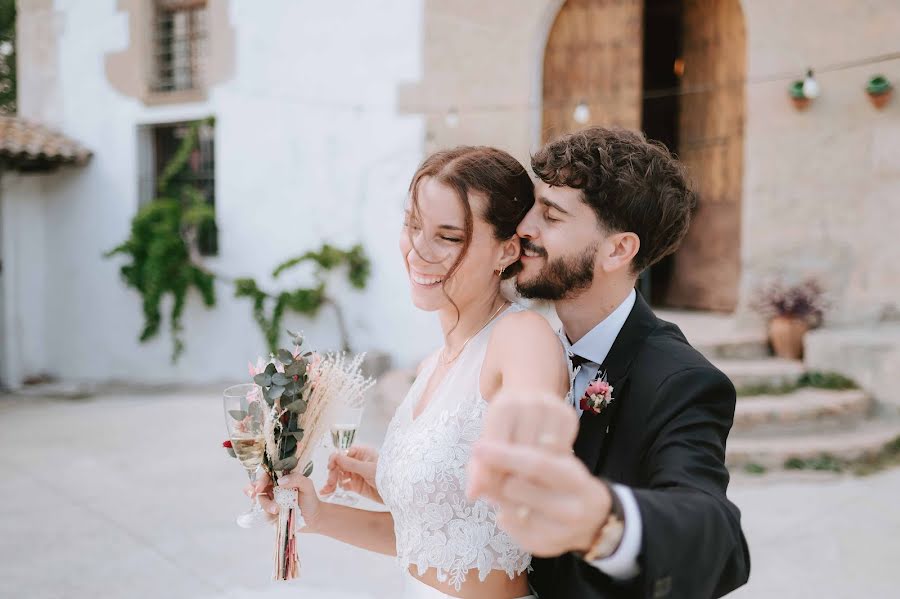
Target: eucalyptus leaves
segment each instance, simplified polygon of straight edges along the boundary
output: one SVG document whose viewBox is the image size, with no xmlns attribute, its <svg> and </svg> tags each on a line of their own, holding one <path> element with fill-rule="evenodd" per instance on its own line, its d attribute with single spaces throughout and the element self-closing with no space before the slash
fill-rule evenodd
<svg viewBox="0 0 900 599">
<path fill-rule="evenodd" d="M 293 350 L 280 349 L 272 354 L 267 363 L 260 360 L 249 368 L 255 384 L 261 388 L 264 404 L 258 408 L 266 410 L 263 431 L 266 447 L 263 465 L 273 480 L 277 480 L 277 472 L 290 472 L 300 464 L 304 464 L 304 476 L 312 472 L 311 460 L 313 449 L 329 426 L 330 407 L 338 402 L 359 407 L 364 401 L 364 395 L 376 381 L 360 373 L 364 353 L 348 360 L 343 353 L 322 355 L 318 353 L 303 350 L 303 336 L 288 331 L 293 340 Z"/>
<path fill-rule="evenodd" d="M 307 432 L 301 425 L 302 416 L 307 412 L 312 388 L 310 382 L 312 366 L 321 359 L 312 352 L 302 353 L 303 337 L 298 334 L 290 332 L 295 350 L 278 349 L 262 369 L 250 367 L 254 382 L 261 388 L 263 398 L 270 412 L 265 421 L 266 454 L 262 463 L 272 479 L 276 481 L 275 471 L 287 472 L 293 470 L 298 464 L 297 448 Z M 312 471 L 312 462 L 305 465 L 304 475 L 308 476 Z M 264 409 L 258 404 L 251 404 L 249 408 Z"/>
</svg>

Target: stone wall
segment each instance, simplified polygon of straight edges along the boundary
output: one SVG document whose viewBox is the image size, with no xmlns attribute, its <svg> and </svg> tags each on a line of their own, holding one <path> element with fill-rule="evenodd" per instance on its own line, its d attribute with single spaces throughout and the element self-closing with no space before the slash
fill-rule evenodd
<svg viewBox="0 0 900 599">
<path fill-rule="evenodd" d="M 762 280 L 776 273 L 790 277 L 820 276 L 831 292 L 834 306 L 829 319 L 833 323 L 874 322 L 884 313 L 896 313 L 900 304 L 900 258 L 894 232 L 900 213 L 900 99 L 877 112 L 862 91 L 869 76 L 880 71 L 900 85 L 900 60 L 817 74 L 823 94 L 807 112 L 795 112 L 786 91 L 791 78 L 802 77 L 808 66 L 828 66 L 895 51 L 900 31 L 900 5 L 892 0 L 799 0 L 787 3 L 776 0 L 742 1 L 747 37 L 747 112 L 745 138 L 739 313 L 748 322 L 756 319 L 747 309 L 749 297 Z M 540 139 L 541 65 L 547 35 L 562 2 L 555 0 L 498 0 L 489 4 L 472 0 L 450 3 L 425 1 L 423 79 L 403 91 L 401 108 L 427 111 L 427 139 L 430 148 L 463 143 L 484 143 L 502 146 L 524 161 Z M 460 116 L 454 127 L 448 126 L 444 113 L 454 105 Z"/>
<path fill-rule="evenodd" d="M 790 276 L 819 275 L 832 293 L 835 307 L 829 316 L 830 323 L 872 322 L 900 306 L 900 252 L 896 232 L 900 217 L 900 105 L 896 98 L 881 112 L 871 106 L 863 90 L 869 76 L 881 72 L 900 85 L 900 59 L 879 64 L 817 74 L 822 94 L 806 112 L 796 112 L 787 98 L 785 81 L 749 85 L 744 196 L 742 297 L 745 302 L 756 285 L 770 273 L 783 272 Z M 744 2 L 748 39 L 748 71 L 751 82 L 784 72 L 801 78 L 807 67 L 834 65 L 896 51 L 900 30 L 900 4 L 892 0 L 799 0 L 792 2 L 757 0 Z"/>
</svg>

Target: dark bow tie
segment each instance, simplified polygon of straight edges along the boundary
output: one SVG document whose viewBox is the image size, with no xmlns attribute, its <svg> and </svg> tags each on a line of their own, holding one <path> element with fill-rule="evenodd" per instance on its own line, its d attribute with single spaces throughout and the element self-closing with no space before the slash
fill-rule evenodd
<svg viewBox="0 0 900 599">
<path fill-rule="evenodd" d="M 571 359 L 572 364 L 573 368 L 577 368 L 587 363 L 594 363 L 589 359 L 584 357 L 576 354 L 572 354 Z"/>
</svg>

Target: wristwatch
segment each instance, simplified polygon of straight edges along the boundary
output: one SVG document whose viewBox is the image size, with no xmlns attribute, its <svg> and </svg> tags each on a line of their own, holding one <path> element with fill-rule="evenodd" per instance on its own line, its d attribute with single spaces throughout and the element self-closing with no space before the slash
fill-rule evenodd
<svg viewBox="0 0 900 599">
<path fill-rule="evenodd" d="M 611 556 L 619 546 L 624 535 L 625 526 L 623 513 L 623 509 L 617 495 L 609 485 L 607 485 L 612 501 L 610 512 L 605 522 L 598 528 L 590 547 L 581 557 L 586 561 L 591 562 Z"/>
</svg>

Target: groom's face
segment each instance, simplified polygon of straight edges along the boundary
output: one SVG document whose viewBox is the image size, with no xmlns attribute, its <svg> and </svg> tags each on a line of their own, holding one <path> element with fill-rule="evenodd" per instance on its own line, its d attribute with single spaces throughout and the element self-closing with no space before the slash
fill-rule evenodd
<svg viewBox="0 0 900 599">
<path fill-rule="evenodd" d="M 516 230 L 521 240 L 523 268 L 516 280 L 516 288 L 523 297 L 536 299 L 557 300 L 573 297 L 593 284 L 598 251 L 603 235 L 594 212 L 583 199 L 581 190 L 568 187 L 554 187 L 537 180 L 535 204 Z"/>
</svg>

